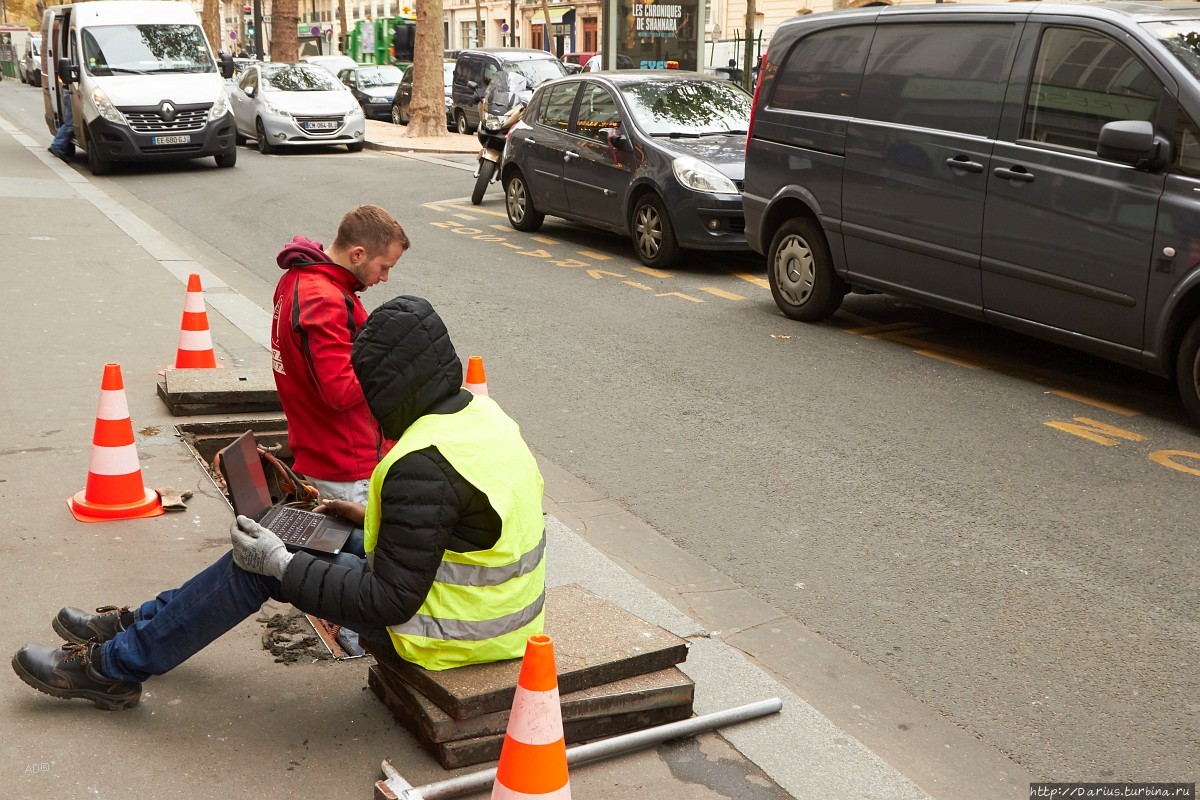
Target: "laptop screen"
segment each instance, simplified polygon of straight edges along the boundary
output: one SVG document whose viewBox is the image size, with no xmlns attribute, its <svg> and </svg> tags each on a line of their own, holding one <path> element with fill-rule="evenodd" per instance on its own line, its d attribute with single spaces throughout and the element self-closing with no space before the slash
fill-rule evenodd
<svg viewBox="0 0 1200 800">
<path fill-rule="evenodd" d="M 232 505 L 236 513 L 257 520 L 273 505 L 267 484 L 266 476 L 261 463 L 253 431 L 247 431 L 220 452 L 220 465 L 227 484 Z"/>
</svg>

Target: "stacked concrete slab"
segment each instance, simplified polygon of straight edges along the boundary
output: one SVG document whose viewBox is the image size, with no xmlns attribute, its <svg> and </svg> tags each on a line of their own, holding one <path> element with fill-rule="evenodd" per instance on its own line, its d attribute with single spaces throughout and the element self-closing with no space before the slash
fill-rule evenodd
<svg viewBox="0 0 1200 800">
<path fill-rule="evenodd" d="M 575 584 L 553 588 L 547 591 L 545 632 L 554 639 L 565 738 L 569 744 L 637 730 L 691 717 L 695 685 L 675 666 L 687 658 L 686 640 L 648 623 Z M 446 769 L 498 759 L 521 665 L 517 660 L 432 672 L 403 661 L 393 651 L 370 648 L 378 663 L 369 669 L 368 684 L 395 716 Z"/>
</svg>

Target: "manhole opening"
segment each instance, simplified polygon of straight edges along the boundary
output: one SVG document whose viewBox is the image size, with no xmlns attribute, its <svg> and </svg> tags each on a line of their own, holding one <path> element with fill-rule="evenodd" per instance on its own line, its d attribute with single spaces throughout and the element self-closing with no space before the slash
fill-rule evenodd
<svg viewBox="0 0 1200 800">
<path fill-rule="evenodd" d="M 207 472 L 218 487 L 224 491 L 224 481 L 212 466 L 215 455 L 247 430 L 253 430 L 258 445 L 291 467 L 293 458 L 287 442 L 287 421 L 281 418 L 268 418 L 182 423 L 175 426 L 180 438 Z"/>
</svg>

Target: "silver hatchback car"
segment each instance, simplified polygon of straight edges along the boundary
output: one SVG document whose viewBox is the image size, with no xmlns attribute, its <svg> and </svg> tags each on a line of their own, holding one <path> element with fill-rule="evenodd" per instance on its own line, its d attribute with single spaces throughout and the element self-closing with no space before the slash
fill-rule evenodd
<svg viewBox="0 0 1200 800">
<path fill-rule="evenodd" d="M 239 144 L 250 138 L 256 139 L 260 152 L 268 154 L 283 146 L 322 144 L 345 144 L 350 152 L 361 151 L 365 145 L 365 118 L 362 110 L 350 91 L 325 69 L 305 63 L 267 63 L 250 66 L 230 92 Z"/>
</svg>

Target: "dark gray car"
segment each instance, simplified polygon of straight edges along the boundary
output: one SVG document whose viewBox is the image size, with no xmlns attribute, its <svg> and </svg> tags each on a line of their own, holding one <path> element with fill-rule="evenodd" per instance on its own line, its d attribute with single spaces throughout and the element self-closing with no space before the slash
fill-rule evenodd
<svg viewBox="0 0 1200 800">
<path fill-rule="evenodd" d="M 806 17 L 782 23 L 772 40 L 756 100 L 746 165 L 745 204 L 748 242 L 767 257 L 770 286 L 780 310 L 797 320 L 819 320 L 835 312 L 847 291 L 882 291 L 1104 356 L 1163 376 L 1173 375 L 1190 416 L 1200 422 L 1200 28 L 1200 10 L 1193 4 L 1091 2 L 869 8 Z"/>
<path fill-rule="evenodd" d="M 547 213 L 631 236 L 641 263 L 661 269 L 677 262 L 683 248 L 739 251 L 747 248 L 740 191 L 751 97 L 729 81 L 696 73 L 669 70 L 605 72 L 576 75 L 540 86 L 508 138 L 502 175 L 510 224 L 521 231 L 537 230 Z"/>
</svg>

